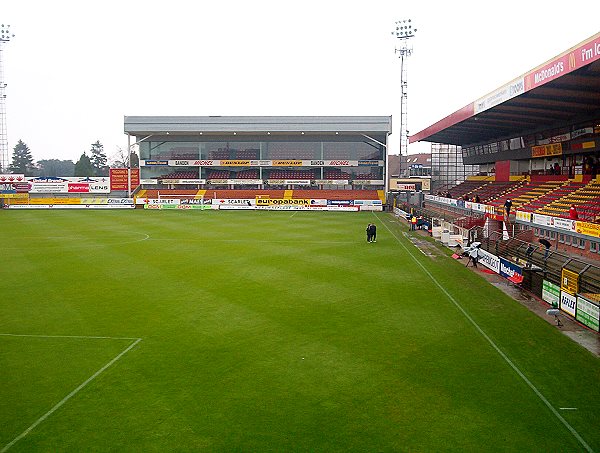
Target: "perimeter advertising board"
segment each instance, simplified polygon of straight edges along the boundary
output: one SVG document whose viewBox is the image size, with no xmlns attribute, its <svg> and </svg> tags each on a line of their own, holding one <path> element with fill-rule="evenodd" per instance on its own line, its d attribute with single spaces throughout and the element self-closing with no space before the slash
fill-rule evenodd
<svg viewBox="0 0 600 453">
<path fill-rule="evenodd" d="M 546 280 L 543 280 L 542 293 L 542 299 L 550 304 L 554 307 L 558 307 L 560 302 L 560 287 Z"/>
<path fill-rule="evenodd" d="M 0 174 L 0 183 L 5 183 L 24 182 L 25 178 L 24 174 Z"/>
<path fill-rule="evenodd" d="M 503 258 L 500 258 L 500 275 L 501 275 L 509 280 L 516 282 L 521 282 L 523 278 L 523 272 L 521 267 Z"/>
<path fill-rule="evenodd" d="M 126 191 L 129 189 L 128 184 L 128 168 L 111 168 L 109 173 L 110 181 L 110 191 Z M 131 191 L 138 187 L 140 183 L 140 179 L 139 168 L 134 168 L 130 170 L 130 175 L 131 181 L 130 185 Z"/>
<path fill-rule="evenodd" d="M 95 178 L 89 177 L 66 177 L 62 178 L 56 177 L 33 177 L 27 179 L 31 186 L 29 190 L 30 193 L 45 193 L 49 194 L 56 193 L 110 193 L 110 181 L 108 177 L 99 177 Z"/>
<path fill-rule="evenodd" d="M 574 317 L 576 316 L 576 311 L 577 301 L 575 296 L 564 291 L 561 291 L 560 309 L 566 313 Z"/>
<path fill-rule="evenodd" d="M 575 272 L 563 268 L 561 276 L 561 290 L 569 293 L 573 295 L 577 294 L 579 290 L 579 274 Z"/>
<path fill-rule="evenodd" d="M 598 332 L 600 325 L 600 310 L 598 304 L 591 301 L 578 294 L 577 299 L 576 320 L 580 322 L 586 326 Z"/>
<path fill-rule="evenodd" d="M 482 249 L 478 249 L 478 262 L 482 264 L 495 272 L 499 274 L 500 272 L 500 258 L 493 254 L 487 251 Z"/>
</svg>

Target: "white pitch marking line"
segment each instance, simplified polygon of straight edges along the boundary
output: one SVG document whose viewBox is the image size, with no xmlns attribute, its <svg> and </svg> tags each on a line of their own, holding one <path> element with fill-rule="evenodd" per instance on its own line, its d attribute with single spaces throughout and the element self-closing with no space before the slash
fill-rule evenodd
<svg viewBox="0 0 600 453">
<path fill-rule="evenodd" d="M 496 344 L 456 300 L 439 282 L 429 271 L 416 257 L 402 241 L 392 232 L 385 222 L 381 222 L 396 240 L 406 251 L 417 264 L 430 278 L 459 310 L 476 329 L 488 342 L 493 348 L 518 375 L 533 391 L 558 419 L 573 435 L 588 452 L 593 453 L 593 450 L 578 433 L 560 414 L 537 388 Z M 381 221 L 381 220 L 373 211 L 373 215 Z"/>
<path fill-rule="evenodd" d="M 20 440 L 28 434 L 41 423 L 45 420 L 88 384 L 104 371 L 112 365 L 141 341 L 141 338 L 138 338 L 124 350 L 97 371 L 85 381 L 67 395 L 47 412 L 39 418 L 29 427 L 0 450 L 0 453 L 4 453 Z M 103 338 L 101 337 L 78 337 L 58 336 L 55 338 Z M 38 336 L 44 338 L 53 337 L 51 336 Z M 117 339 L 113 337 L 104 337 L 106 338 Z"/>
<path fill-rule="evenodd" d="M 148 234 L 136 232 L 131 232 L 134 234 L 144 236 L 140 239 L 137 239 L 107 244 L 95 244 L 77 245 L 79 244 L 72 245 L 68 245 L 65 247 L 70 248 L 93 247 L 95 248 L 136 243 L 145 241 L 152 238 Z M 33 238 L 28 239 L 38 239 L 44 240 L 49 239 L 70 239 L 73 243 L 75 238 L 71 237 L 37 237 Z M 41 247 L 35 247 L 40 249 L 52 249 L 65 246 L 57 245 L 47 244 Z M 23 247 L 9 247 L 4 250 L 21 250 Z M 81 237 L 76 239 L 86 239 Z M 23 239 L 27 239 L 29 238 L 20 238 Z"/>
<path fill-rule="evenodd" d="M 562 407 L 558 409 L 562 410 L 578 410 L 578 408 L 570 407 Z"/>
<path fill-rule="evenodd" d="M 87 339 L 100 339 L 123 340 L 138 340 L 138 338 L 128 337 L 121 337 L 99 336 L 89 336 L 67 335 L 48 335 L 26 334 L 0 333 L 0 336 L 22 337 L 43 338 L 64 338 Z"/>
</svg>

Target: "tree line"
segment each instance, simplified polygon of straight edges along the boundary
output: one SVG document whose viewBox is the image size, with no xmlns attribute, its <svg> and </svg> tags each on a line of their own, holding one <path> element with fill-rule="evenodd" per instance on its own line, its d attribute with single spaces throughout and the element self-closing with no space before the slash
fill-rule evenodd
<svg viewBox="0 0 600 453">
<path fill-rule="evenodd" d="M 69 176 L 94 177 L 109 176 L 109 168 L 123 168 L 127 166 L 127 155 L 120 147 L 110 163 L 102 145 L 99 140 L 92 144 L 88 152 L 83 152 L 76 164 L 71 160 L 49 159 L 34 161 L 30 148 L 20 139 L 13 149 L 12 162 L 7 169 L 0 168 L 0 174 L 8 170 L 8 173 L 29 176 L 64 177 Z M 131 167 L 137 168 L 139 164 L 138 154 L 130 153 Z"/>
</svg>

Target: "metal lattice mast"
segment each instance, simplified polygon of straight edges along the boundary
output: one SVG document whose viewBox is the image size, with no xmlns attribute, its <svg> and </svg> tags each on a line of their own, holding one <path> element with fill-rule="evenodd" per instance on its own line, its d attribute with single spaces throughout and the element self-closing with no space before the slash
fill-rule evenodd
<svg viewBox="0 0 600 453">
<path fill-rule="evenodd" d="M 402 177 L 402 157 L 407 155 L 408 138 L 407 123 L 407 74 L 405 62 L 405 58 L 409 57 L 412 53 L 412 49 L 408 45 L 408 40 L 416 35 L 417 29 L 413 27 L 411 19 L 410 19 L 395 22 L 395 30 L 391 33 L 400 40 L 399 47 L 395 48 L 395 52 L 401 60 L 400 80 L 401 90 L 400 115 L 400 153 L 399 158 L 400 164 L 399 173 L 399 177 Z"/>
<path fill-rule="evenodd" d="M 10 32 L 10 25 L 2 24 L 0 30 L 0 173 L 7 173 L 10 162 L 10 158 L 7 132 L 6 111 L 6 85 L 4 77 L 3 56 L 4 45 L 15 35 Z"/>
</svg>

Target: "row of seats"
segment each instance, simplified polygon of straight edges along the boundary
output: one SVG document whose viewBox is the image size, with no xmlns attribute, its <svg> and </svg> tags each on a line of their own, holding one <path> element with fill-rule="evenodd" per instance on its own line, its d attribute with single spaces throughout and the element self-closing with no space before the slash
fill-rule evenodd
<svg viewBox="0 0 600 453">
<path fill-rule="evenodd" d="M 260 151 L 259 149 L 246 149 L 242 150 L 230 149 L 220 149 L 209 151 L 208 155 L 210 159 L 227 159 L 259 159 Z"/>
<path fill-rule="evenodd" d="M 579 182 L 558 178 L 554 180 L 544 180 L 504 182 L 491 182 L 473 181 L 466 181 L 449 190 L 451 197 L 456 199 L 465 198 L 471 199 L 474 194 L 479 195 L 481 202 L 494 206 L 500 211 L 508 198 L 512 201 L 512 209 L 565 218 L 570 218 L 570 206 L 575 206 L 579 220 L 594 222 L 600 222 L 600 180 L 592 180 L 588 182 Z"/>
<path fill-rule="evenodd" d="M 311 180 L 320 179 L 320 176 L 309 170 L 272 170 L 270 173 L 262 175 L 264 179 L 307 179 Z M 250 169 L 237 172 L 233 172 L 226 170 L 215 170 L 209 171 L 206 179 L 260 179 L 260 173 L 258 169 Z M 156 177 L 159 179 L 199 179 L 198 172 L 194 171 L 176 171 Z M 352 175 L 346 172 L 341 172 L 329 171 L 325 173 L 324 179 L 329 179 L 348 180 L 353 178 Z M 353 179 L 364 180 L 382 179 L 378 176 L 373 174 L 358 174 Z"/>
<path fill-rule="evenodd" d="M 168 197 L 216 199 L 253 199 L 257 197 L 269 197 L 275 199 L 287 198 L 306 199 L 352 200 L 375 200 L 382 199 L 378 190 L 287 190 L 265 189 L 236 189 L 232 190 L 222 189 L 195 190 L 165 189 L 158 190 L 154 189 L 142 189 L 138 195 L 141 198 L 155 199 L 159 197 Z"/>
</svg>

